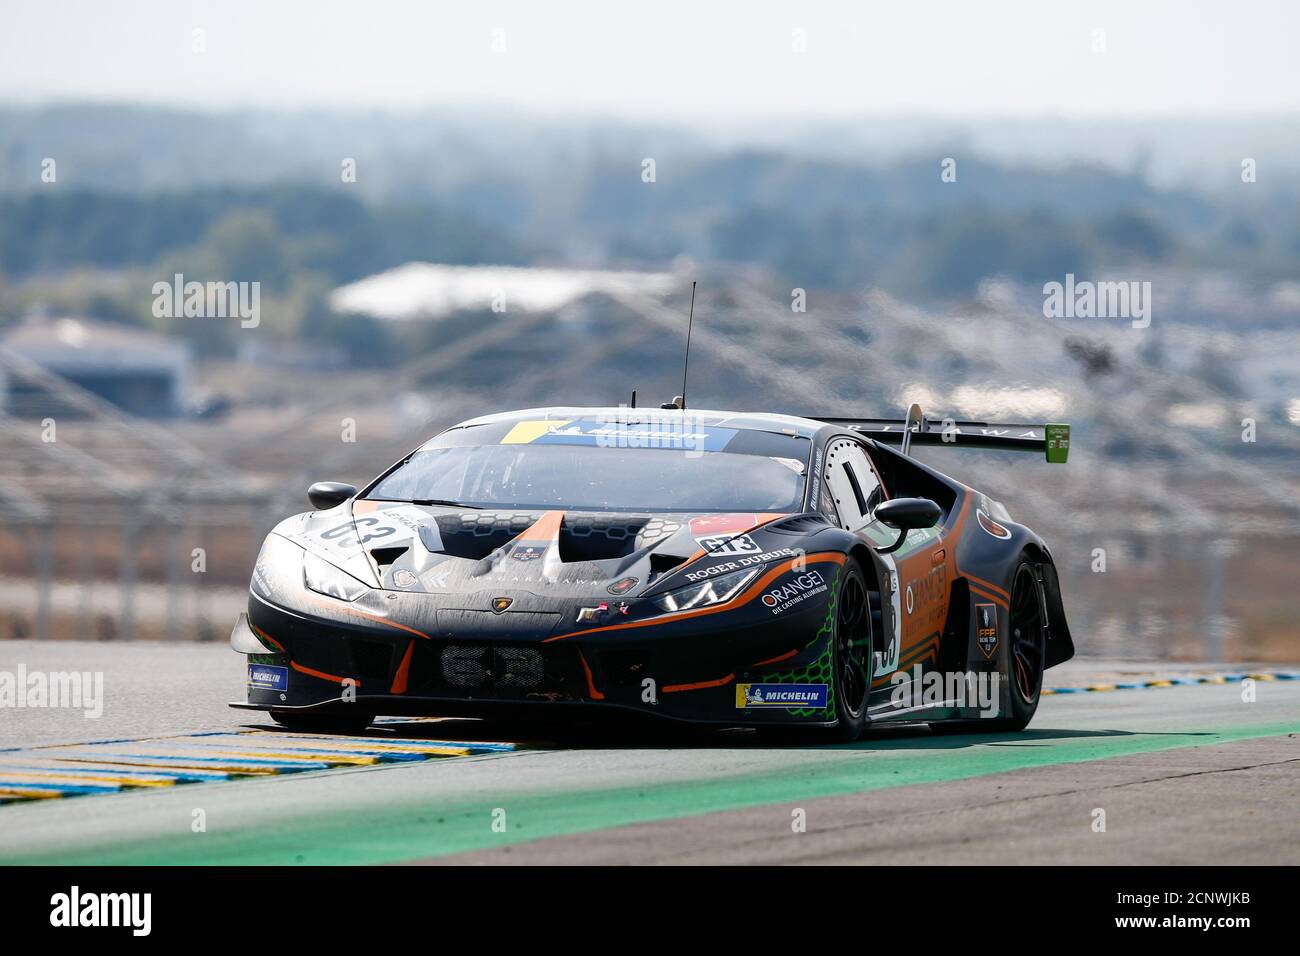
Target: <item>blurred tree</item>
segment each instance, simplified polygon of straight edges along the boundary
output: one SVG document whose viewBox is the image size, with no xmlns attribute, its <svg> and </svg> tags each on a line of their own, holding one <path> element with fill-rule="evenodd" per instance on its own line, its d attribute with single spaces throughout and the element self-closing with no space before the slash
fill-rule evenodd
<svg viewBox="0 0 1300 956">
<path fill-rule="evenodd" d="M 1169 257 L 1175 245 L 1172 235 L 1151 215 L 1138 209 L 1126 208 L 1117 211 L 1099 220 L 1095 227 L 1097 238 L 1108 247 L 1108 252 L 1117 259 L 1134 256 L 1151 261 L 1163 261 Z"/>
<path fill-rule="evenodd" d="M 258 281 L 262 283 L 264 293 L 284 290 L 295 265 L 290 259 L 290 249 L 272 217 L 268 211 L 240 210 L 226 215 L 213 225 L 206 236 L 201 251 L 209 271 L 207 275 L 192 277 L 201 281 Z"/>
</svg>

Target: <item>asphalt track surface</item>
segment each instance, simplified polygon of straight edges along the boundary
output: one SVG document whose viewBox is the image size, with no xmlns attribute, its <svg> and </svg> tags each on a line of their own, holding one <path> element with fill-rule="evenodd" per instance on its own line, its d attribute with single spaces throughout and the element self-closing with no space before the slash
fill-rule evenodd
<svg viewBox="0 0 1300 956">
<path fill-rule="evenodd" d="M 1241 683 L 1223 683 L 1045 696 L 1030 730 L 1017 734 L 938 736 L 923 728 L 882 730 L 851 746 L 772 746 L 743 731 L 605 736 L 513 728 L 463 721 L 388 721 L 362 739 L 294 737 L 224 704 L 242 695 L 243 660 L 223 646 L 0 642 L 0 669 L 104 671 L 105 712 L 98 720 L 61 709 L 0 709 L 0 770 L 49 781 L 136 778 L 126 790 L 108 782 L 0 805 L 0 863 L 354 864 L 359 863 L 500 864 L 1005 863 L 1300 864 L 1300 681 L 1258 681 L 1254 702 L 1243 701 Z M 1085 686 L 1234 668 L 1197 668 L 1084 661 L 1050 670 L 1048 685 Z M 70 759 L 89 769 L 63 772 Z"/>
</svg>

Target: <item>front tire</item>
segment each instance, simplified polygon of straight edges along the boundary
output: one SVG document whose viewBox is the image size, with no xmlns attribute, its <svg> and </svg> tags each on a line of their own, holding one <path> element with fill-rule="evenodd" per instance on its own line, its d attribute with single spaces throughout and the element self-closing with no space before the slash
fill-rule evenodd
<svg viewBox="0 0 1300 956">
<path fill-rule="evenodd" d="M 832 662 L 831 692 L 833 696 L 836 723 L 829 727 L 798 725 L 767 725 L 759 728 L 760 734 L 772 743 L 852 742 L 860 737 L 868 723 L 867 712 L 874 661 L 871 610 L 865 576 L 857 562 L 850 558 L 846 562 L 838 580 L 832 621 L 831 648 Z"/>
<path fill-rule="evenodd" d="M 832 739 L 842 742 L 850 742 L 859 739 L 869 721 L 867 715 L 874 661 L 871 609 L 865 577 L 858 563 L 850 558 L 845 563 L 836 603 L 833 639 L 834 647 L 834 688 L 837 723 L 831 732 Z"/>
</svg>

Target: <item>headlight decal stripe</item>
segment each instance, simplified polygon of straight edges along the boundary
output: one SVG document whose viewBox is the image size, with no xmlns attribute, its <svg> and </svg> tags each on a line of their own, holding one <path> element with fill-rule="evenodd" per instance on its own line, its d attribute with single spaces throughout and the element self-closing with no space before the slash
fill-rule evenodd
<svg viewBox="0 0 1300 956">
<path fill-rule="evenodd" d="M 823 563 L 833 563 L 841 566 L 846 560 L 846 555 L 838 552 L 820 552 L 786 560 L 770 570 L 739 596 L 726 603 L 683 612 L 663 615 L 647 619 L 571 632 L 547 638 L 542 643 L 547 643 L 577 636 L 584 636 L 596 633 L 661 625 L 691 618 L 733 610 L 756 598 L 773 580 L 790 570 L 798 561 L 806 564 Z"/>
<path fill-rule="evenodd" d="M 316 592 L 311 592 L 307 597 L 316 603 L 334 610 L 356 615 L 381 624 L 408 632 L 427 640 L 431 640 L 429 635 L 416 629 L 391 620 L 382 616 L 360 610 L 342 601 L 333 602 L 319 599 L 315 596 Z"/>
</svg>

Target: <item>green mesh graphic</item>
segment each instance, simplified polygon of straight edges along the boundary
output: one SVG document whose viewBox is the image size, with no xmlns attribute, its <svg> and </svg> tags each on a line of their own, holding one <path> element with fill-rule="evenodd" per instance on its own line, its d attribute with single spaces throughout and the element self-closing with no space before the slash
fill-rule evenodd
<svg viewBox="0 0 1300 956">
<path fill-rule="evenodd" d="M 821 716 L 835 711 L 834 655 L 833 639 L 834 619 L 838 598 L 837 584 L 839 573 L 837 568 L 831 584 L 831 597 L 824 622 L 809 644 L 804 647 L 804 653 L 818 645 L 823 645 L 817 657 L 803 667 L 793 670 L 763 676 L 762 683 L 824 683 L 828 685 L 827 706 L 823 709 L 800 708 L 787 710 L 793 715 L 802 717 Z"/>
</svg>

